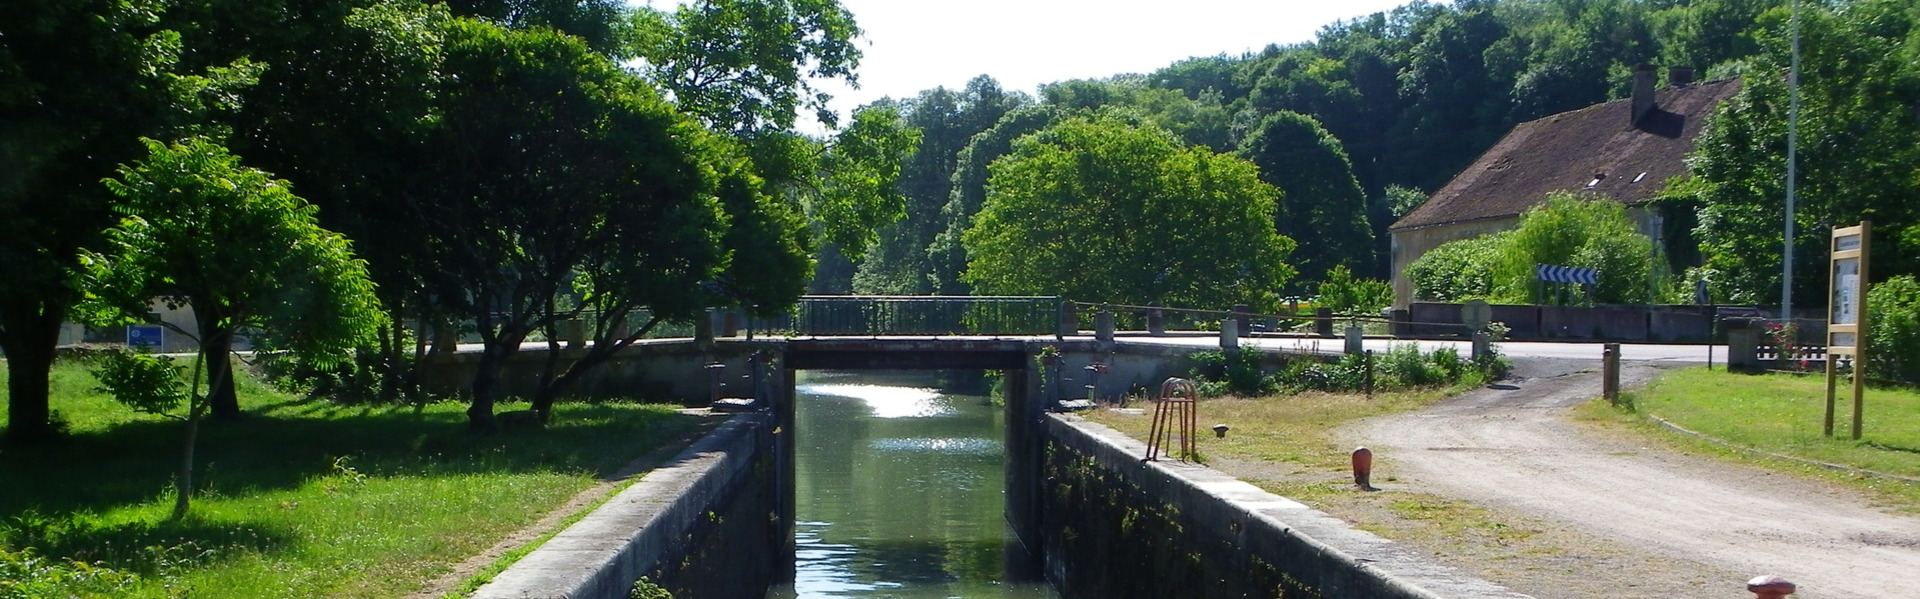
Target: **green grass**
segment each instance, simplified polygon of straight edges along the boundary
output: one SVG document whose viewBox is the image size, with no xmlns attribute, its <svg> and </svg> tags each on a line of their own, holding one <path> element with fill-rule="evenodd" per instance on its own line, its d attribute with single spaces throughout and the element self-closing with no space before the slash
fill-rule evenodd
<svg viewBox="0 0 1920 599">
<path fill-rule="evenodd" d="M 650 449 L 676 440 L 698 419 L 673 413 L 673 407 L 614 403 L 560 405 L 549 428 L 486 436 L 465 433 L 464 405 L 443 402 L 422 408 L 346 406 L 282 394 L 253 382 L 239 389 L 245 420 L 207 424 L 199 443 L 197 490 L 189 518 L 170 521 L 173 473 L 180 457 L 181 423 L 135 413 L 98 394 L 84 366 L 68 361 L 55 366 L 53 406 L 69 426 L 69 438 L 52 447 L 0 451 L 0 547 L 32 547 L 41 555 L 98 563 L 141 574 L 142 583 L 116 597 L 393 597 L 407 595 L 460 561 L 482 551 Z"/>
<path fill-rule="evenodd" d="M 1671 437 L 1688 449 L 1723 455 L 1779 470 L 1809 473 L 1881 493 L 1910 509 L 1920 506 L 1920 484 L 1904 483 L 1848 471 L 1814 467 L 1730 449 L 1718 444 L 1660 432 L 1666 430 L 1642 421 L 1641 416 L 1656 416 L 1690 430 L 1737 447 L 1852 468 L 1920 479 L 1920 393 L 1909 389 L 1870 388 L 1865 392 L 1863 438 L 1851 440 L 1851 389 L 1845 379 L 1837 380 L 1834 437 L 1824 437 L 1825 376 L 1775 373 L 1755 376 L 1693 367 L 1668 373 L 1644 388 L 1625 395 L 1630 410 L 1616 410 L 1599 401 L 1582 407 L 1581 417 L 1595 421 L 1625 422 L 1643 428 L 1646 433 Z"/>
</svg>

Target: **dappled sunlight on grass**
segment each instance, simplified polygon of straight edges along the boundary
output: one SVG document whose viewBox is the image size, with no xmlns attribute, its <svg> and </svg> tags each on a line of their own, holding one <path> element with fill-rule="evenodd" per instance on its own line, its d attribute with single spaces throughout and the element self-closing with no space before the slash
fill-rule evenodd
<svg viewBox="0 0 1920 599">
<path fill-rule="evenodd" d="M 204 424 L 196 456 L 196 493 L 189 517 L 170 521 L 173 477 L 180 461 L 183 423 L 136 413 L 96 394 L 83 368 L 65 362 L 57 367 L 54 407 L 66 417 L 71 435 L 52 447 L 0 449 L 0 546 L 34 547 L 43 555 L 99 563 L 140 574 L 144 582 L 127 597 L 165 597 L 169 586 L 195 597 L 392 597 L 408 595 L 425 580 L 530 523 L 650 449 L 675 441 L 701 419 L 673 412 L 677 406 L 607 403 L 561 403 L 549 427 L 487 436 L 467 434 L 463 403 L 437 403 L 424 406 L 347 406 L 281 393 L 256 384 L 241 388 L 242 420 Z"/>
</svg>

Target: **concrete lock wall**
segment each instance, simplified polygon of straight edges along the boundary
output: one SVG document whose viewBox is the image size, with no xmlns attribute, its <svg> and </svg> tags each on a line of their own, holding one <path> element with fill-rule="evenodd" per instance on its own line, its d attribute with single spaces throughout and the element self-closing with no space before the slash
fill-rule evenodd
<svg viewBox="0 0 1920 599">
<path fill-rule="evenodd" d="M 1066 415 L 1049 415 L 1044 423 L 1042 513 L 1040 523 L 1046 574 L 1066 597 L 1116 599 L 1299 597 L 1398 599 L 1520 599 L 1528 597 L 1429 561 L 1413 551 L 1372 534 L 1352 528 L 1335 518 L 1202 466 L 1171 462 L 1141 462 L 1145 446 L 1109 428 Z"/>
<path fill-rule="evenodd" d="M 477 599 L 626 599 L 636 580 L 644 577 L 679 597 L 761 597 L 776 578 L 775 567 L 788 561 L 774 553 L 786 547 L 777 536 L 787 529 L 768 525 L 777 501 L 772 475 L 775 439 L 773 415 L 749 414 L 733 417 L 666 464 L 653 471 L 501 573 L 472 596 Z"/>
<path fill-rule="evenodd" d="M 651 400 L 705 400 L 711 390 L 711 377 L 706 365 L 717 362 L 727 366 L 721 371 L 727 397 L 751 397 L 753 370 L 748 358 L 757 350 L 783 351 L 784 341 L 729 341 L 699 342 L 687 340 L 640 341 L 617 353 L 569 389 L 569 393 L 588 396 L 638 396 Z M 478 352 L 430 354 L 421 365 L 423 383 L 431 391 L 464 394 L 469 390 L 480 356 Z M 503 393 L 512 396 L 531 396 L 548 362 L 547 350 L 541 349 L 516 352 L 502 371 Z M 556 367 L 562 369 L 585 353 L 579 349 L 562 349 Z"/>
</svg>

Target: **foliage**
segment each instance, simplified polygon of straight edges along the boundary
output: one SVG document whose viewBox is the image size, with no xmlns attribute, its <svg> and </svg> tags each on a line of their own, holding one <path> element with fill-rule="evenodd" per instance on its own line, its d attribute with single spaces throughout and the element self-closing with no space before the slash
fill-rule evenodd
<svg viewBox="0 0 1920 599">
<path fill-rule="evenodd" d="M 1242 142 L 1237 154 L 1259 166 L 1261 180 L 1281 190 L 1272 222 L 1282 236 L 1298 240 L 1313 240 L 1297 247 L 1292 257 L 1303 281 L 1317 282 L 1329 280 L 1331 270 L 1342 267 L 1370 272 L 1374 269 L 1373 231 L 1368 222 L 1368 200 L 1354 176 L 1343 145 L 1311 117 L 1287 110 L 1266 116 Z"/>
<path fill-rule="evenodd" d="M 962 238 L 971 260 L 964 278 L 979 291 L 991 294 L 1064 295 L 1081 301 L 1223 307 L 1242 302 L 1269 311 L 1277 304 L 1275 290 L 1294 274 L 1284 260 L 1294 243 L 1273 233 L 1269 220 L 1276 191 L 1258 180 L 1252 164 L 1202 149 L 1183 147 L 1168 132 L 1108 114 L 1072 118 L 1018 141 L 1011 155 L 993 163 L 986 204 Z"/>
<path fill-rule="evenodd" d="M 809 215 L 821 230 L 822 239 L 837 245 L 842 253 L 857 260 L 878 237 L 876 230 L 905 216 L 905 199 L 896 189 L 903 160 L 914 152 L 920 141 L 920 132 L 904 124 L 898 111 L 880 106 L 855 111 L 851 125 L 837 133 L 821 160 L 819 177 L 821 192 L 807 203 Z"/>
<path fill-rule="evenodd" d="M 645 576 L 634 582 L 629 594 L 629 599 L 673 599 L 670 592 L 656 584 Z"/>
<path fill-rule="evenodd" d="M 1232 350 L 1228 351 L 1207 351 L 1190 354 L 1187 358 L 1196 364 L 1189 376 L 1203 383 L 1215 382 L 1224 383 L 1223 391 L 1245 397 L 1273 394 L 1278 388 L 1276 380 L 1262 372 L 1260 361 L 1261 352 L 1249 350 Z"/>
<path fill-rule="evenodd" d="M 1523 215 L 1520 224 L 1510 231 L 1442 244 L 1406 268 L 1416 300 L 1457 301 L 1480 299 L 1501 303 L 1545 303 L 1553 300 L 1537 282 L 1536 265 L 1542 264 L 1596 269 L 1600 282 L 1595 287 L 1595 301 L 1603 303 L 1646 303 L 1656 298 L 1655 291 L 1664 292 L 1660 266 L 1651 240 L 1638 232 L 1620 203 L 1602 199 L 1584 199 L 1568 194 L 1555 194 Z"/>
<path fill-rule="evenodd" d="M 864 256 L 850 284 L 859 293 L 903 295 L 929 294 L 935 286 L 932 246 L 947 224 L 942 212 L 952 193 L 960 154 L 979 133 L 995 125 L 1006 113 L 1030 102 L 1024 94 L 1005 91 L 990 77 L 982 76 L 969 81 L 964 90 L 933 89 L 903 101 L 882 101 L 898 109 L 904 125 L 920 131 L 920 143 L 902 165 L 898 181 L 899 193 L 906 198 L 904 217 L 879 231 L 879 242 Z"/>
<path fill-rule="evenodd" d="M 196 137 L 171 145 L 148 140 L 149 157 L 120 169 L 118 178 L 106 181 L 108 188 L 125 202 L 126 218 L 108 233 L 111 245 L 104 253 L 89 253 L 89 319 L 95 322 L 133 321 L 146 313 L 149 298 L 193 307 L 198 330 L 185 333 L 196 339 L 210 371 L 210 394 L 217 415 L 236 416 L 228 357 L 233 336 L 243 328 L 258 330 L 267 346 L 288 348 L 303 359 L 324 367 L 346 362 L 355 346 L 371 337 L 382 317 L 363 263 L 353 256 L 347 239 L 317 226 L 315 208 L 293 194 L 288 183 L 262 171 L 241 166 L 239 157 L 205 138 Z"/>
<path fill-rule="evenodd" d="M 610 352 L 663 319 L 688 320 L 708 304 L 725 301 L 711 286 L 727 263 L 722 241 L 728 217 L 716 191 L 726 193 L 734 210 L 763 207 L 758 185 L 729 141 L 710 134 L 670 104 L 652 86 L 591 51 L 577 39 L 549 31 L 512 31 L 469 21 L 456 21 L 447 34 L 444 74 L 438 92 L 443 109 L 430 137 L 432 186 L 418 208 L 434 212 L 419 232 L 429 250 L 431 270 L 421 273 L 438 303 L 472 321 L 485 347 L 473 384 L 472 426 L 477 430 L 493 430 L 492 406 L 499 399 L 498 370 L 529 336 L 595 308 L 595 337 L 605 341 L 599 351 Z M 536 411 L 545 416 L 560 378 L 575 379 L 549 368 Z M 654 320 L 628 327 L 626 321 L 638 306 L 648 306 Z M 793 235 L 772 219 L 769 234 Z M 798 247 L 776 236 L 770 247 Z M 612 332 L 630 329 L 636 334 L 615 339 Z M 599 362 L 584 361 L 580 373 Z"/>
<path fill-rule="evenodd" d="M 955 158 L 951 193 L 941 210 L 941 229 L 928 249 L 933 291 L 938 294 L 966 294 L 972 290 L 962 276 L 969 258 L 963 239 L 965 231 L 970 228 L 975 217 L 985 204 L 991 164 L 1011 152 L 1015 141 L 1048 126 L 1061 117 L 1060 111 L 1044 106 L 1030 106 L 1009 111 L 990 128 L 975 135 Z"/>
<path fill-rule="evenodd" d="M 1391 284 L 1384 281 L 1355 279 L 1345 265 L 1332 268 L 1317 289 L 1319 305 L 1329 308 L 1336 314 L 1351 315 L 1355 314 L 1370 315 L 1379 315 L 1381 310 L 1392 304 L 1393 296 Z"/>
<path fill-rule="evenodd" d="M 1797 132 L 1798 174 L 1795 219 L 1793 296 L 1818 299 L 1825 294 L 1826 253 L 1830 228 L 1869 219 L 1873 224 L 1873 271 L 1880 277 L 1920 273 L 1920 248 L 1912 231 L 1920 216 L 1912 199 L 1920 193 L 1920 114 L 1914 110 L 1914 97 L 1920 97 L 1920 16 L 1909 1 L 1866 0 L 1803 7 L 1801 23 L 1800 118 Z M 1753 36 L 1764 51 L 1752 58 L 1741 94 L 1720 108 L 1698 140 L 1689 168 L 1702 183 L 1691 192 L 1702 207 L 1697 231 L 1708 266 L 1724 274 L 1730 300 L 1739 303 L 1772 303 L 1781 300 L 1787 125 L 1791 102 L 1786 77 L 1771 75 L 1788 71 L 1791 44 L 1787 12 L 1777 7 L 1762 16 Z"/>
<path fill-rule="evenodd" d="M 627 51 L 641 60 L 641 71 L 670 92 L 676 104 L 720 131 L 743 132 L 789 129 L 799 108 L 811 109 L 822 124 L 837 125 L 837 117 L 826 109 L 827 94 L 813 88 L 813 80 L 842 79 L 853 83 L 861 52 L 853 41 L 860 33 L 852 14 L 834 0 L 701 0 L 683 4 L 670 13 L 648 8 L 634 11 Z"/>
<path fill-rule="evenodd" d="M 124 405 L 143 413 L 172 417 L 172 413 L 189 400 L 191 392 L 185 385 L 182 371 L 170 356 L 111 351 L 101 357 L 95 376 L 99 379 L 102 390 Z"/>
<path fill-rule="evenodd" d="M 70 597 L 76 599 L 103 599 L 121 596 L 140 579 L 137 575 L 96 564 L 49 558 L 38 555 L 32 546 L 15 551 L 0 543 L 0 599 L 38 599 L 58 597 Z"/>
<path fill-rule="evenodd" d="M 83 292 L 72 283 L 82 252 L 104 246 L 102 231 L 114 225 L 116 198 L 98 183 L 120 165 L 142 154 L 140 136 L 177 135 L 204 128 L 207 113 L 231 108 L 232 91 L 251 84 L 259 66 L 244 60 L 183 65 L 181 33 L 163 26 L 163 18 L 175 9 L 167 0 L 9 0 L 0 9 L 0 101 L 0 231 L 0 345 L 12 365 L 6 441 L 25 445 L 54 437 L 47 397 L 48 376 L 59 327 Z"/>
<path fill-rule="evenodd" d="M 1413 287 L 1413 296 L 1415 300 L 1446 302 L 1461 302 L 1471 299 L 1484 299 L 1492 296 L 1493 289 L 1492 272 L 1498 249 L 1504 245 L 1507 233 L 1503 232 L 1444 243 L 1429 251 L 1405 268 L 1405 275 Z"/>
<path fill-rule="evenodd" d="M 1916 355 L 1912 348 L 1920 347 L 1920 282 L 1908 275 L 1894 277 L 1873 286 L 1867 295 L 1867 330 L 1868 375 L 1873 378 L 1894 381 L 1911 385 L 1920 384 L 1920 355 Z"/>
<path fill-rule="evenodd" d="M 1649 303 L 1665 283 L 1658 280 L 1657 258 L 1651 239 L 1639 233 L 1622 203 L 1601 198 L 1583 199 L 1568 193 L 1555 193 L 1523 215 L 1517 227 L 1504 236 L 1493 265 L 1494 298 L 1505 303 L 1547 303 L 1553 300 L 1537 282 L 1536 266 L 1541 264 L 1596 269 L 1599 281 L 1592 290 L 1595 303 Z"/>
</svg>

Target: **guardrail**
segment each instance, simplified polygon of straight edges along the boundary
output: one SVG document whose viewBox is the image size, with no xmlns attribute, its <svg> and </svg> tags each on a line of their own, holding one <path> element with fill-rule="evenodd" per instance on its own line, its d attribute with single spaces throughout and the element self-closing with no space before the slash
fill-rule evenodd
<svg viewBox="0 0 1920 599">
<path fill-rule="evenodd" d="M 790 316 L 751 319 L 746 323 L 748 330 L 776 336 L 905 335 L 963 336 L 996 335 L 1039 335 L 1056 333 L 1061 319 L 1062 299 L 1050 296 L 803 296 Z"/>
</svg>

